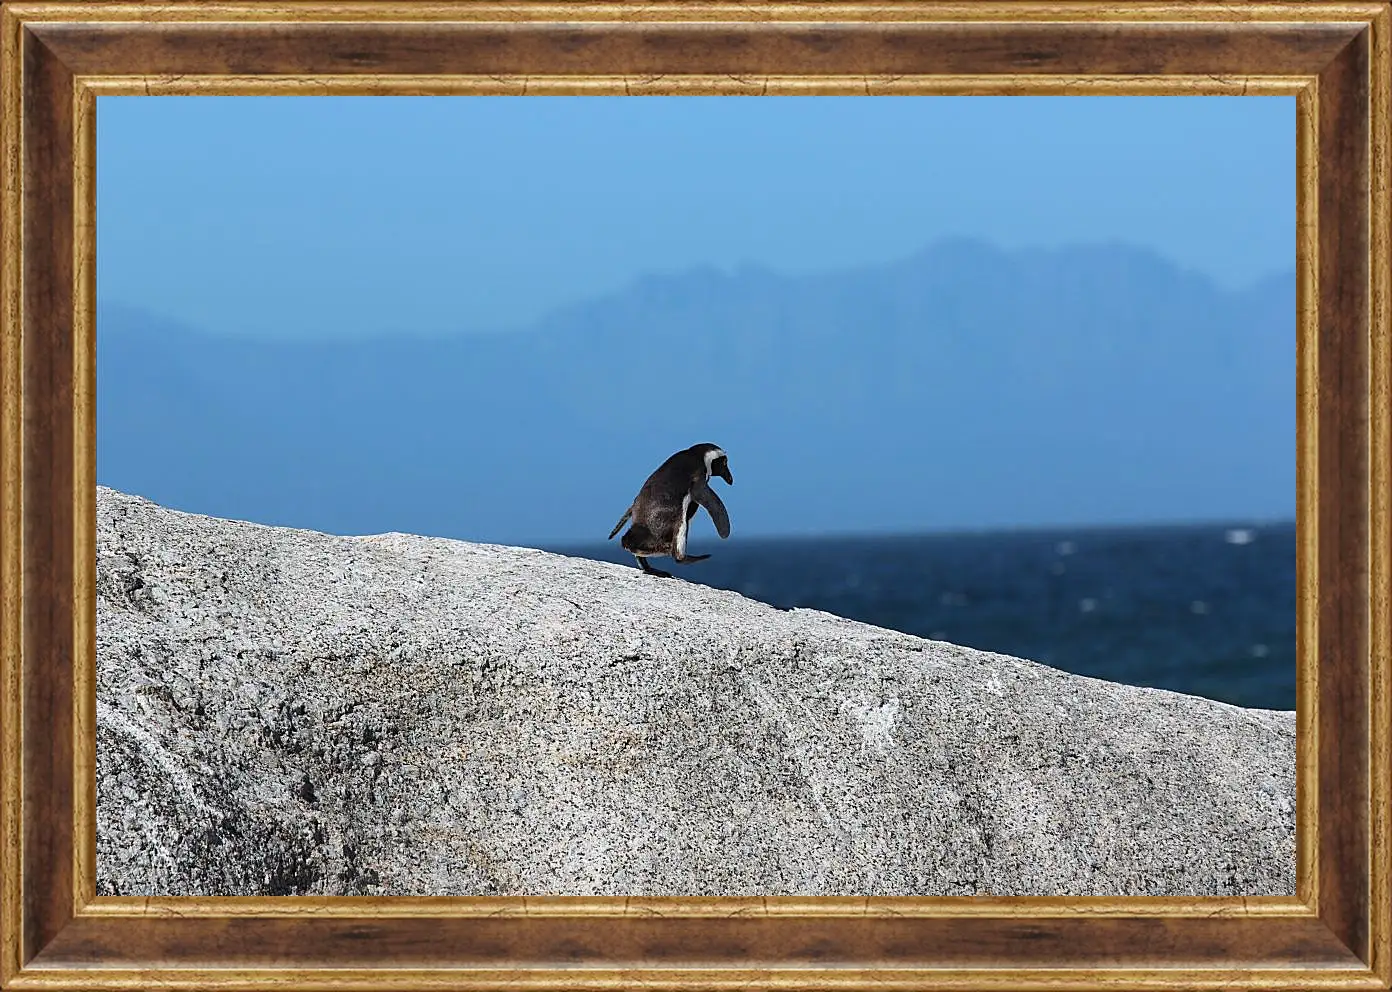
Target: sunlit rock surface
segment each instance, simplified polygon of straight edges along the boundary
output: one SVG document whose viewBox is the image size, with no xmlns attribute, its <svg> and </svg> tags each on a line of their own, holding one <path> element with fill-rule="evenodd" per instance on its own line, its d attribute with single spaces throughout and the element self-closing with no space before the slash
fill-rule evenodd
<svg viewBox="0 0 1392 992">
<path fill-rule="evenodd" d="M 348 538 L 179 513 L 108 489 L 98 489 L 98 891 L 103 894 L 581 894 L 585 895 L 1288 894 L 1294 893 L 1295 716 L 1074 676 L 1036 664 L 891 632 L 808 610 L 781 611 L 733 593 L 642 575 L 639 570 L 523 549 L 402 535 Z"/>
</svg>

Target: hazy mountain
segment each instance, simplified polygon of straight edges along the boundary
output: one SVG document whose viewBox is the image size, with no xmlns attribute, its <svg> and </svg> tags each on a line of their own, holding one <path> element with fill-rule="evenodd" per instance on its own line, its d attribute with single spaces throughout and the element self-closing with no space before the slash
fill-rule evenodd
<svg viewBox="0 0 1392 992">
<path fill-rule="evenodd" d="M 709 439 L 729 450 L 736 486 L 725 491 L 737 535 L 1291 516 L 1294 511 L 1295 281 L 1292 273 L 1231 293 L 1146 251 L 1116 245 L 1006 253 L 972 241 L 954 239 L 887 266 L 795 278 L 756 267 L 642 277 L 622 292 L 556 313 L 525 333 L 275 343 L 208 337 L 129 308 L 104 304 L 98 312 L 98 480 L 185 510 L 349 533 L 397 530 L 506 542 L 603 539 L 649 471 L 674 449 Z"/>
</svg>

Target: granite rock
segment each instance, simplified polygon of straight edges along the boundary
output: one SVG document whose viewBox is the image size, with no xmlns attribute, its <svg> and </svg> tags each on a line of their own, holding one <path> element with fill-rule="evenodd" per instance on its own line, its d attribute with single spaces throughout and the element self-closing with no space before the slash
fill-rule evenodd
<svg viewBox="0 0 1392 992">
<path fill-rule="evenodd" d="M 530 550 L 399 534 L 347 537 L 191 515 L 102 487 L 97 493 L 98 893 L 132 895 L 277 894 L 868 895 L 1291 895 L 1295 879 L 1295 716 L 1079 677 L 1023 660 L 917 638 L 808 610 L 783 611 L 730 592 L 643 575 L 636 569 Z"/>
</svg>

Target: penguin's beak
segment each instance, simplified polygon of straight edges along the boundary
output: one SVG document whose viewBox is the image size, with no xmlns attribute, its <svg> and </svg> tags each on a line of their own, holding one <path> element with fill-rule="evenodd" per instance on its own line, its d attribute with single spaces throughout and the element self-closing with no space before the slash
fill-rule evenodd
<svg viewBox="0 0 1392 992">
<path fill-rule="evenodd" d="M 733 485 L 733 478 L 727 464 L 722 464 L 717 473 L 730 485 Z"/>
</svg>

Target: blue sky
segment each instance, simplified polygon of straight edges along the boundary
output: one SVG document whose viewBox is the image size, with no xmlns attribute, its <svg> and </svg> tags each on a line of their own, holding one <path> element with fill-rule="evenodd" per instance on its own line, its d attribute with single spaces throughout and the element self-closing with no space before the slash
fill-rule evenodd
<svg viewBox="0 0 1392 992">
<path fill-rule="evenodd" d="M 754 262 L 789 274 L 828 270 L 901 258 L 944 236 L 968 235 L 1008 248 L 1119 240 L 1148 247 L 1231 288 L 1294 267 L 1294 99 L 1282 97 L 473 98 L 101 97 L 98 101 L 98 296 L 215 333 L 264 337 L 322 337 L 498 331 L 525 325 L 555 308 L 620 289 L 641 273 Z"/>
<path fill-rule="evenodd" d="M 516 543 L 602 538 L 649 471 L 673 450 L 704 439 L 725 445 L 740 483 L 729 495 L 739 534 L 915 529 L 1289 516 L 1294 506 L 1295 103 L 1292 97 L 474 98 L 100 97 L 97 119 L 98 481 L 184 509 L 354 534 L 398 530 Z M 469 335 L 522 329 L 566 307 L 613 296 L 557 318 L 558 336 L 479 341 Z M 800 481 L 827 448 L 848 453 L 808 494 Z M 685 375 L 704 403 L 657 403 Z M 571 488 L 556 497 L 553 462 L 570 457 Z M 649 342 L 681 341 L 675 360 Z"/>
</svg>

